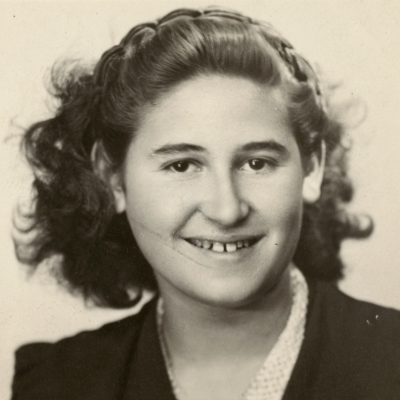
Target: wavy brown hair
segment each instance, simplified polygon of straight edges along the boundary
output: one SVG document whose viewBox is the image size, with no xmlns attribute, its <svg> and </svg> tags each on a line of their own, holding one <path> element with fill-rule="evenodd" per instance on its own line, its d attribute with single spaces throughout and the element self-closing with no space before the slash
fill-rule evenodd
<svg viewBox="0 0 400 400">
<path fill-rule="evenodd" d="M 32 235 L 28 241 L 15 238 L 16 254 L 21 261 L 35 267 L 44 260 L 56 254 L 63 255 L 58 265 L 59 275 L 71 290 L 77 291 L 98 304 L 117 308 L 131 306 L 140 299 L 142 288 L 157 289 L 152 270 L 138 249 L 125 214 L 116 214 L 111 192 L 95 172 L 91 155 L 95 148 L 101 148 L 114 171 L 122 169 L 129 145 L 136 132 L 146 108 L 154 103 L 158 97 L 183 81 L 199 75 L 220 74 L 247 78 L 261 85 L 280 87 L 285 94 L 290 121 L 306 167 L 309 156 L 320 149 L 322 140 L 326 143 L 326 167 L 319 202 L 305 206 L 301 234 L 294 261 L 308 278 L 335 281 L 342 276 L 343 265 L 339 254 L 341 242 L 346 238 L 369 236 L 372 224 L 362 230 L 358 217 L 349 214 L 344 207 L 352 198 L 352 186 L 347 175 L 347 148 L 342 143 L 344 128 L 337 118 L 327 93 L 321 93 L 317 76 L 307 61 L 270 25 L 258 22 L 237 13 L 218 9 L 177 10 L 155 22 L 136 26 L 115 46 L 105 52 L 94 68 L 85 69 L 77 62 L 63 63 L 52 70 L 52 94 L 57 100 L 57 110 L 52 118 L 35 123 L 26 130 L 21 144 L 34 173 L 34 208 L 32 213 L 19 213 L 14 222 L 20 232 Z M 23 219 L 30 222 L 25 228 L 18 222 Z"/>
</svg>

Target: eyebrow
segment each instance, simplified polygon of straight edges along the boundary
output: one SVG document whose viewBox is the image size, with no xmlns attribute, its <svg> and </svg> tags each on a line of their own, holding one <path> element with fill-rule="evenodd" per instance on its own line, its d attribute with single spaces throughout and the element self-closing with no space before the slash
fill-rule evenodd
<svg viewBox="0 0 400 400">
<path fill-rule="evenodd" d="M 289 152 L 287 148 L 283 145 L 273 140 L 266 140 L 268 141 L 252 142 L 248 143 L 243 146 L 240 150 L 243 151 L 248 151 L 267 150 L 271 150 L 281 154 L 282 155 L 287 155 Z"/>
<path fill-rule="evenodd" d="M 176 144 L 168 144 L 161 147 L 155 150 L 154 150 L 150 153 L 150 157 L 156 156 L 159 155 L 171 155 L 186 152 L 206 152 L 206 149 L 204 147 L 197 145 L 185 143 L 180 143 Z"/>
<path fill-rule="evenodd" d="M 179 143 L 177 144 L 168 144 L 161 147 L 152 151 L 149 155 L 150 157 L 168 155 L 172 155 L 187 152 L 208 152 L 205 148 L 201 146 L 187 143 Z M 281 144 L 273 140 L 266 140 L 268 141 L 251 142 L 244 145 L 237 150 L 240 151 L 250 151 L 265 150 L 274 151 L 282 155 L 287 155 L 289 152 L 287 148 Z"/>
</svg>

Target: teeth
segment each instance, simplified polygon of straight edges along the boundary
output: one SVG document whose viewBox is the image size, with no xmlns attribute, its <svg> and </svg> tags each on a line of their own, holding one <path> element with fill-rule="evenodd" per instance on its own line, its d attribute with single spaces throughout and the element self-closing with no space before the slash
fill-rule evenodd
<svg viewBox="0 0 400 400">
<path fill-rule="evenodd" d="M 206 249 L 210 249 L 212 247 L 212 243 L 210 241 L 206 240 L 203 241 L 203 245 L 202 247 Z"/>
<path fill-rule="evenodd" d="M 250 247 L 250 240 L 239 241 L 235 243 L 228 243 L 214 242 L 207 240 L 193 239 L 188 240 L 194 245 L 198 247 L 217 252 L 221 253 L 224 252 L 234 252 L 242 248 L 246 247 Z"/>
<path fill-rule="evenodd" d="M 226 246 L 226 251 L 228 252 L 232 252 L 236 251 L 238 247 L 237 246 L 235 243 L 228 243 L 224 246 Z"/>
<path fill-rule="evenodd" d="M 223 244 L 218 242 L 214 242 L 212 248 L 213 251 L 220 252 L 224 252 L 224 246 Z"/>
</svg>

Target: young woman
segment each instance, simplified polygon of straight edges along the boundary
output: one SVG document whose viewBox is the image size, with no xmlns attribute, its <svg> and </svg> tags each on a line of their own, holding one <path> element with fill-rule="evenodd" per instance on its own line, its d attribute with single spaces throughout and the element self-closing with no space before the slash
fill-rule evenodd
<svg viewBox="0 0 400 400">
<path fill-rule="evenodd" d="M 176 10 L 156 22 L 135 26 L 122 41 L 104 54 L 93 70 L 84 70 L 79 64 L 54 69 L 54 88 L 60 105 L 53 119 L 39 122 L 28 129 L 22 143 L 35 174 L 35 213 L 19 216 L 31 222 L 28 232 L 33 240 L 15 241 L 18 258 L 34 266 L 50 256 L 61 254 L 60 273 L 69 287 L 102 305 L 125 308 L 138 303 L 145 288 L 156 295 L 137 315 L 53 344 L 43 343 L 27 345 L 18 350 L 13 399 L 394 399 L 400 391 L 400 318 L 397 312 L 351 299 L 338 291 L 335 284 L 343 272 L 339 252 L 342 239 L 368 236 L 372 227 L 362 228 L 357 218 L 347 213 L 345 206 L 351 199 L 352 189 L 346 170 L 347 147 L 342 142 L 344 132 L 326 91 L 322 92 L 314 69 L 271 26 L 225 10 Z"/>
</svg>

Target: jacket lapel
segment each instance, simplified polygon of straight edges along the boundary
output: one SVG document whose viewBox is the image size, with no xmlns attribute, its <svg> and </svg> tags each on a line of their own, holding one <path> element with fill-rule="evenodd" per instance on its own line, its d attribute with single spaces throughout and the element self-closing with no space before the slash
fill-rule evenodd
<svg viewBox="0 0 400 400">
<path fill-rule="evenodd" d="M 313 398 L 313 392 L 314 382 L 318 375 L 319 362 L 323 339 L 321 335 L 322 316 L 320 304 L 321 303 L 316 290 L 316 284 L 308 280 L 307 282 L 309 290 L 309 298 L 306 327 L 304 338 L 299 355 L 293 370 L 292 374 L 285 391 L 282 400 L 301 400 Z"/>
<path fill-rule="evenodd" d="M 163 357 L 158 338 L 156 322 L 156 301 L 152 300 L 141 331 L 138 338 L 137 347 L 128 375 L 127 384 L 123 400 L 175 400 Z M 320 331 L 322 314 L 315 283 L 309 281 L 309 301 L 305 337 L 296 363 L 282 400 L 301 400 L 312 398 L 313 382 L 317 376 L 321 347 L 323 340 Z"/>
<path fill-rule="evenodd" d="M 128 377 L 124 400 L 175 400 L 169 378 L 166 369 L 158 337 L 156 321 L 156 301 L 153 300 L 144 322 L 138 341 L 137 349 L 132 362 Z"/>
</svg>

